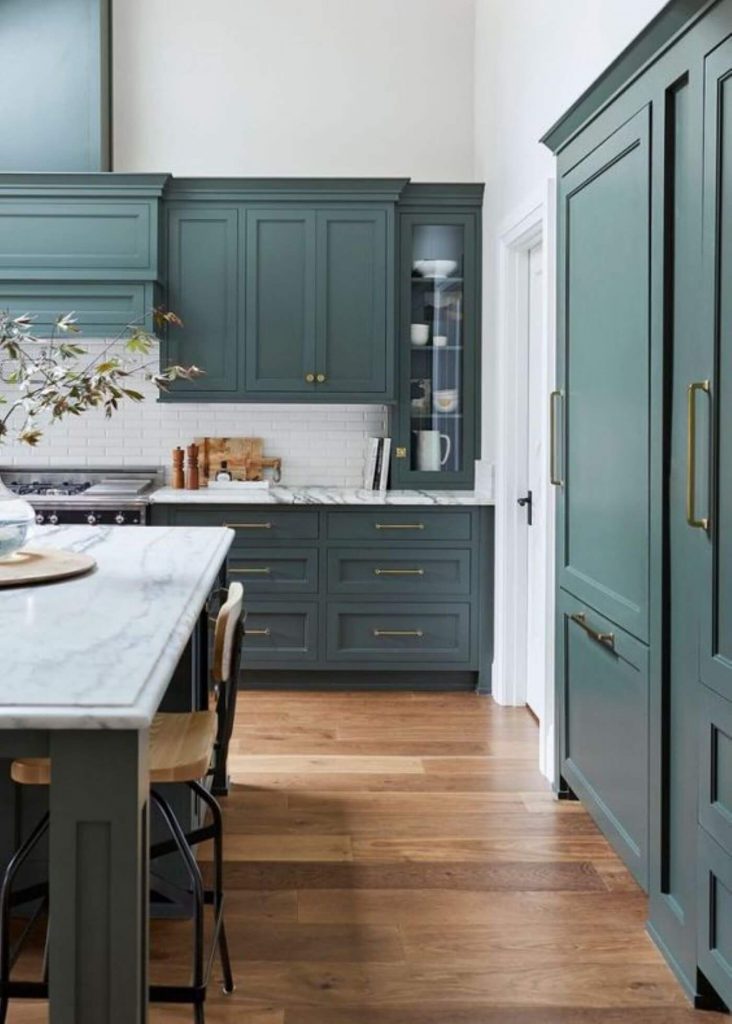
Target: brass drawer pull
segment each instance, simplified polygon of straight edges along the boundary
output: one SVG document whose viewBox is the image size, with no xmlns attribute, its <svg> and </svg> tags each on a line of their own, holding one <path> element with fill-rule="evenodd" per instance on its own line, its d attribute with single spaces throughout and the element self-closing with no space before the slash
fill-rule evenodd
<svg viewBox="0 0 732 1024">
<path fill-rule="evenodd" d="M 258 629 L 245 629 L 244 632 L 245 636 L 260 636 L 269 637 L 271 634 L 271 629 L 268 627 Z"/>
<path fill-rule="evenodd" d="M 274 525 L 270 522 L 254 523 L 239 523 L 236 522 L 232 523 L 224 523 L 224 526 L 228 528 L 239 529 L 272 529 Z"/>
<path fill-rule="evenodd" d="M 422 523 L 406 523 L 386 524 L 378 522 L 374 524 L 376 530 L 392 530 L 411 529 L 424 530 L 426 526 Z"/>
<path fill-rule="evenodd" d="M 325 383 L 327 379 L 326 375 L 322 373 L 318 373 L 316 376 L 316 382 L 319 383 Z"/>
<path fill-rule="evenodd" d="M 384 637 L 403 637 L 422 638 L 424 634 L 423 630 L 419 629 L 415 630 L 393 630 L 373 629 L 373 636 L 377 638 Z"/>
<path fill-rule="evenodd" d="M 268 575 L 272 572 L 270 567 L 248 567 L 243 568 L 229 568 L 229 574 L 261 574 Z"/>
<path fill-rule="evenodd" d="M 421 568 L 413 569 L 396 569 L 374 568 L 374 575 L 379 576 L 424 576 L 425 570 Z"/>
<path fill-rule="evenodd" d="M 613 650 L 615 649 L 615 634 L 611 632 L 609 633 L 598 632 L 587 624 L 585 614 L 580 612 L 571 614 L 570 618 L 577 624 L 595 641 Z"/>
<path fill-rule="evenodd" d="M 556 467 L 556 428 L 557 424 L 556 413 L 556 400 L 562 398 L 562 393 L 559 389 L 551 392 L 549 401 L 550 405 L 550 468 L 549 472 L 550 480 L 550 484 L 554 486 L 563 486 L 564 481 L 558 475 Z"/>
<path fill-rule="evenodd" d="M 709 531 L 710 521 L 708 517 L 697 518 L 695 507 L 696 469 L 696 394 L 700 391 L 710 395 L 710 380 L 704 380 L 691 383 L 688 387 L 687 394 L 687 459 L 686 514 L 687 522 L 689 526 Z"/>
<path fill-rule="evenodd" d="M 316 378 L 314 373 L 310 372 L 305 375 L 305 381 L 308 383 L 314 383 Z"/>
</svg>

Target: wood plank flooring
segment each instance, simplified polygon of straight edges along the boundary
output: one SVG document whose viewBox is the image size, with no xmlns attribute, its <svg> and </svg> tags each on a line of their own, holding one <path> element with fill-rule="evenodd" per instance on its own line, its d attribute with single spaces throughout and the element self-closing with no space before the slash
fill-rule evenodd
<svg viewBox="0 0 732 1024">
<path fill-rule="evenodd" d="M 538 770 L 538 727 L 525 710 L 502 708 L 475 695 L 242 693 L 231 762 L 234 790 L 225 802 L 228 927 L 238 990 L 228 999 L 212 984 L 207 1005 L 208 1024 L 692 1024 L 723 1024 L 729 1017 L 694 1012 L 644 931 L 647 901 L 579 804 L 555 802 Z M 152 976 L 183 981 L 190 934 L 185 922 L 154 923 Z M 39 1024 L 47 1019 L 46 1006 L 12 1005 L 9 1024 Z M 190 1009 L 154 1007 L 152 1024 L 192 1020 Z"/>
</svg>

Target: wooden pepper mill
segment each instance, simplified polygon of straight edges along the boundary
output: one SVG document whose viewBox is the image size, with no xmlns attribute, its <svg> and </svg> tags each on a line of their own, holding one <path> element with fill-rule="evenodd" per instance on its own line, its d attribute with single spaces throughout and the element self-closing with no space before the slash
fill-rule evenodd
<svg viewBox="0 0 732 1024">
<path fill-rule="evenodd" d="M 185 489 L 190 490 L 199 490 L 199 466 L 198 462 L 199 454 L 199 446 L 192 442 L 186 449 Z"/>
<path fill-rule="evenodd" d="M 179 446 L 172 451 L 172 473 L 171 484 L 174 489 L 184 489 L 184 458 L 185 454 L 182 448 Z"/>
</svg>

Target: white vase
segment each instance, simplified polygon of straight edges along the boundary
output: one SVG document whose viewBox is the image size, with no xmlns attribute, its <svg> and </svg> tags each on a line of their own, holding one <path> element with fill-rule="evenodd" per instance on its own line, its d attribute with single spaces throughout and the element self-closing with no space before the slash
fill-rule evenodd
<svg viewBox="0 0 732 1024">
<path fill-rule="evenodd" d="M 29 502 L 13 493 L 5 486 L 0 477 L 0 559 L 8 558 L 24 545 L 31 526 L 35 523 L 35 511 Z"/>
</svg>

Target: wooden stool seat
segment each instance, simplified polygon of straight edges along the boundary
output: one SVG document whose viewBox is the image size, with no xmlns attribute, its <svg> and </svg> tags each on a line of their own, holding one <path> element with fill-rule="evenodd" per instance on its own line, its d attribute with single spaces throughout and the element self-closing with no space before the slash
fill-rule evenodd
<svg viewBox="0 0 732 1024">
<path fill-rule="evenodd" d="M 149 743 L 149 776 L 151 784 L 194 781 L 205 776 L 210 766 L 217 732 L 217 717 L 214 710 L 188 713 L 161 713 L 156 715 L 151 725 Z M 10 771 L 12 780 L 21 785 L 46 786 L 51 784 L 51 760 L 47 758 L 28 758 L 13 760 Z"/>
</svg>

